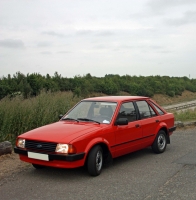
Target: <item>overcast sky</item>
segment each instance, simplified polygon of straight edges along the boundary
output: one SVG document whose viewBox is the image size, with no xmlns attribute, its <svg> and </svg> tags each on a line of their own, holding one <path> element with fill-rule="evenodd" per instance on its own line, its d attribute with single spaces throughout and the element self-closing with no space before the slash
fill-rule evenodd
<svg viewBox="0 0 196 200">
<path fill-rule="evenodd" d="M 49 74 L 54 75 L 55 70 L 64 77 L 72 77 L 89 73 L 93 76 L 102 77 L 106 74 L 111 74 L 145 76 L 153 75 L 184 76 L 196 78 L 196 0 L 0 0 L 0 77 L 14 74 L 19 71 L 24 74 L 37 72 L 43 75 Z"/>
</svg>

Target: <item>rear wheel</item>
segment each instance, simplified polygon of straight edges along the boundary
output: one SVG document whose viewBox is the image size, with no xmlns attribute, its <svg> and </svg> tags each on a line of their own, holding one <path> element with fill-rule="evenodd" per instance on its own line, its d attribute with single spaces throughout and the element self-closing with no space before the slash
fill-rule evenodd
<svg viewBox="0 0 196 200">
<path fill-rule="evenodd" d="M 166 133 L 162 130 L 160 130 L 157 135 L 154 142 L 153 141 L 152 149 L 155 153 L 160 154 L 158 153 L 163 153 L 165 151 L 167 144 Z"/>
<path fill-rule="evenodd" d="M 101 172 L 103 165 L 103 151 L 101 147 L 102 146 L 96 145 L 98 146 L 95 146 L 90 150 L 87 162 L 87 166 L 89 174 L 92 176 L 98 176 Z"/>
<path fill-rule="evenodd" d="M 36 164 L 32 164 L 34 168 L 39 169 L 45 168 L 44 167 L 44 166 Z"/>
</svg>

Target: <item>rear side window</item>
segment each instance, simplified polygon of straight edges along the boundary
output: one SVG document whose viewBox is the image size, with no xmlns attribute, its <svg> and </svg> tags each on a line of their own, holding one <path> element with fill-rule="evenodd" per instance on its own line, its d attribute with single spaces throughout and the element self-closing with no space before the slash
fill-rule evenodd
<svg viewBox="0 0 196 200">
<path fill-rule="evenodd" d="M 164 112 L 152 102 L 150 101 L 153 105 L 156 110 L 160 115 L 164 115 Z"/>
<path fill-rule="evenodd" d="M 141 119 L 149 118 L 157 115 L 156 114 L 154 111 L 146 101 L 137 101 L 136 103 L 138 107 Z"/>
</svg>

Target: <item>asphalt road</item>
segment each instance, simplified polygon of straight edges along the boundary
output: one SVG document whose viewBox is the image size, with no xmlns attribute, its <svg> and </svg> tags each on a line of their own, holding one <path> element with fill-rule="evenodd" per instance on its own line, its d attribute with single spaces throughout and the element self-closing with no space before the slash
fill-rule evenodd
<svg viewBox="0 0 196 200">
<path fill-rule="evenodd" d="M 83 199 L 110 199 L 114 199 L 155 200 L 170 199 L 175 200 L 196 199 L 196 128 L 192 129 L 182 130 L 175 131 L 171 137 L 171 143 L 163 154 L 154 154 L 150 148 L 145 149 L 116 159 L 114 160 L 112 165 L 106 168 L 104 168 L 101 175 L 97 177 L 90 177 L 84 168 L 74 169 L 59 169 L 47 168 L 40 170 L 36 170 L 30 166 L 20 172 L 14 173 L 0 181 L 0 200 L 15 200 L 19 199 L 28 200 L 47 200 L 55 200 L 68 199 L 72 200 Z"/>
</svg>

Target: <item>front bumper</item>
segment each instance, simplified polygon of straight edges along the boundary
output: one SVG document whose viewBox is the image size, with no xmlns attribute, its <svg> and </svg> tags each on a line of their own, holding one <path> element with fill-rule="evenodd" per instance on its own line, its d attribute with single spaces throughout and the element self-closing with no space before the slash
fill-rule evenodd
<svg viewBox="0 0 196 200">
<path fill-rule="evenodd" d="M 48 154 L 49 158 L 49 161 L 56 160 L 67 161 L 71 161 L 69 162 L 80 160 L 84 158 L 85 154 L 86 153 L 81 153 L 77 154 L 69 155 L 51 154 Z M 28 151 L 26 150 L 21 149 L 16 147 L 14 147 L 14 152 L 18 154 L 25 155 L 27 156 L 28 155 Z M 39 152 L 34 152 L 37 153 L 41 153 Z"/>
</svg>

